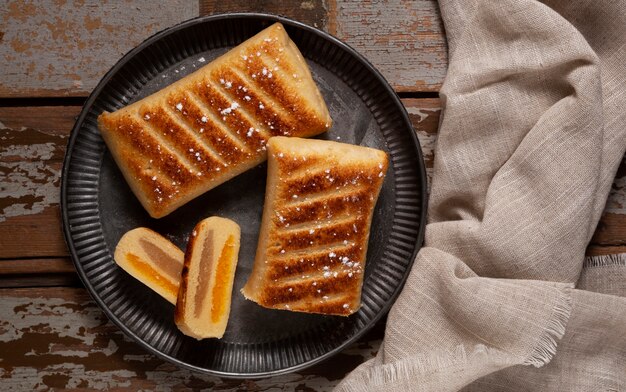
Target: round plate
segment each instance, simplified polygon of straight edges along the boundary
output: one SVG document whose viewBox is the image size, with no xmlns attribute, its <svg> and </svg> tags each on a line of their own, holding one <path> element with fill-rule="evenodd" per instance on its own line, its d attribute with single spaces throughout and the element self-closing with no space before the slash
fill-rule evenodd
<svg viewBox="0 0 626 392">
<path fill-rule="evenodd" d="M 164 359 L 197 371 L 227 377 L 262 377 L 298 370 L 329 357 L 360 337 L 386 313 L 402 287 L 423 237 L 426 179 L 421 150 L 406 112 L 398 97 L 378 71 L 353 49 L 326 33 L 286 18 L 261 14 L 227 14 L 191 20 L 156 34 L 128 53 L 107 73 L 89 97 L 72 131 L 63 168 L 61 203 L 65 236 L 75 266 L 87 289 L 111 321 L 142 346 Z M 105 146 L 96 125 L 97 116 L 105 110 L 113 111 L 144 97 L 185 76 L 276 21 L 281 22 L 306 59 L 328 106 L 334 122 L 332 129 L 319 138 L 383 149 L 388 152 L 391 164 L 374 212 L 360 310 L 348 318 L 265 309 L 246 299 L 239 292 L 251 272 L 261 218 L 266 178 L 266 164 L 261 165 L 204 194 L 166 217 L 156 220 L 149 217 L 131 191 Z M 229 323 L 224 338 L 198 341 L 180 334 L 173 321 L 173 306 L 119 268 L 112 258 L 116 244 L 125 232 L 139 226 L 148 227 L 162 234 L 184 249 L 190 233 L 197 221 L 212 215 L 229 217 L 243 228 Z"/>
</svg>

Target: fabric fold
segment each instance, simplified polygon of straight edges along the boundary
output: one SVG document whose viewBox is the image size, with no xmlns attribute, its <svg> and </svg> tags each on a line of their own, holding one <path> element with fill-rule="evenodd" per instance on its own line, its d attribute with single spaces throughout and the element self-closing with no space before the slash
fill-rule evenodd
<svg viewBox="0 0 626 392">
<path fill-rule="evenodd" d="M 626 304 L 624 286 L 612 280 L 600 279 L 603 262 L 585 263 L 585 251 L 602 212 L 613 179 L 626 147 L 626 3 L 599 4 L 590 0 L 536 2 L 532 0 L 440 0 L 440 7 L 449 45 L 449 70 L 440 93 L 443 109 L 436 149 L 424 247 L 418 254 L 403 291 L 389 313 L 384 341 L 376 358 L 359 366 L 338 385 L 337 391 L 587 390 L 591 378 L 601 387 L 625 386 L 626 373 L 615 365 L 615 358 L 626 359 Z M 625 263 L 610 263 L 613 272 L 626 277 Z M 621 331 L 608 330 L 597 319 Z"/>
</svg>

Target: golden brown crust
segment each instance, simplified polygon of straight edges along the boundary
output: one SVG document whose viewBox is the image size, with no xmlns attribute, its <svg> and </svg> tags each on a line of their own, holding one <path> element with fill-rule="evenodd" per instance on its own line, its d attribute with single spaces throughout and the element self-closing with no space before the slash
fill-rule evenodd
<svg viewBox="0 0 626 392">
<path fill-rule="evenodd" d="M 274 24 L 211 63 L 160 91 L 113 113 L 103 113 L 98 119 L 98 126 L 105 141 L 131 188 L 151 216 L 161 218 L 188 201 L 238 174 L 255 166 L 266 158 L 266 142 L 272 135 L 311 136 L 324 132 L 331 126 L 331 120 L 327 108 L 311 76 L 305 61 L 280 24 Z"/>
<path fill-rule="evenodd" d="M 340 315 L 350 315 L 360 307 L 360 295 L 372 214 L 388 165 L 387 154 L 377 150 L 325 141 L 278 137 L 270 139 L 268 147 L 269 159 L 268 185 L 261 233 L 253 273 L 242 291 L 246 297 L 266 307 L 298 311 Z"/>
</svg>

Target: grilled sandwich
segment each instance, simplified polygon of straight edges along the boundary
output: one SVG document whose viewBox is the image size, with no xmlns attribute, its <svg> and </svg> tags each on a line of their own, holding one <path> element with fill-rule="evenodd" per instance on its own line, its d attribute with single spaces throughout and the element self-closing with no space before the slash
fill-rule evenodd
<svg viewBox="0 0 626 392">
<path fill-rule="evenodd" d="M 242 291 L 245 297 L 265 307 L 295 311 L 347 316 L 359 309 L 370 227 L 373 212 L 388 166 L 387 153 L 374 149 L 329 141 L 279 137 L 273 137 L 268 144 L 268 172 L 266 194 L 260 234 L 253 271 Z"/>
<path fill-rule="evenodd" d="M 120 267 L 173 304 L 176 304 L 182 268 L 183 268 L 184 254 L 178 247 L 162 236 L 147 228 L 136 228 L 123 235 L 115 249 L 114 259 Z"/>
<path fill-rule="evenodd" d="M 329 129 L 332 121 L 325 103 L 313 79 L 305 60 L 279 22 L 264 30 L 200 69 L 154 94 L 112 113 L 105 112 L 98 117 L 98 127 L 113 157 L 131 188 L 149 214 L 156 218 L 163 217 L 194 198 L 264 161 L 267 157 L 266 144 L 269 138 L 278 135 L 304 137 L 314 136 Z"/>
<path fill-rule="evenodd" d="M 236 223 L 228 219 L 217 217 L 210 217 L 197 224 L 192 233 L 187 248 L 175 312 L 175 323 L 184 334 L 199 339 L 212 337 L 221 338 L 225 332 L 230 312 L 232 291 L 240 243 L 240 228 Z"/>
</svg>

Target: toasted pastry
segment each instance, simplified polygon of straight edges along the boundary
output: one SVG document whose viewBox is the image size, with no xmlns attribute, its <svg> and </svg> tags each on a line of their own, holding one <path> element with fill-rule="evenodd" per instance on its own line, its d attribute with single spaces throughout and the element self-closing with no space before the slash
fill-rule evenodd
<svg viewBox="0 0 626 392">
<path fill-rule="evenodd" d="M 184 254 L 178 247 L 162 236 L 147 228 L 136 228 L 123 235 L 115 250 L 114 259 L 120 267 L 173 304 L 176 303 L 181 273 L 183 266 Z"/>
<path fill-rule="evenodd" d="M 175 323 L 184 334 L 199 339 L 212 337 L 221 338 L 225 331 L 229 317 L 234 276 L 236 268 L 240 243 L 240 228 L 236 223 L 228 219 L 216 217 L 210 217 L 197 224 L 188 242 L 175 312 Z"/>
<path fill-rule="evenodd" d="M 305 312 L 348 316 L 359 309 L 365 262 L 372 214 L 388 167 L 387 153 L 375 149 L 328 141 L 280 137 L 273 137 L 268 144 L 268 172 L 266 194 L 260 234 L 253 271 L 242 291 L 245 297 L 265 307 Z"/>
<path fill-rule="evenodd" d="M 326 131 L 331 125 L 331 119 L 324 101 L 299 50 L 289 38 L 282 25 L 277 22 L 200 69 L 154 94 L 112 113 L 105 112 L 98 117 L 98 125 L 103 138 L 131 188 L 149 214 L 156 218 L 163 217 L 192 199 L 266 160 L 266 142 L 272 136 L 279 135 L 309 137 Z"/>
</svg>

